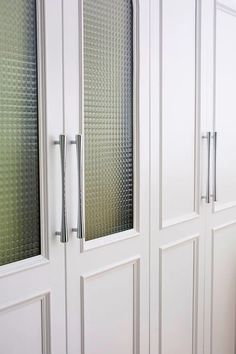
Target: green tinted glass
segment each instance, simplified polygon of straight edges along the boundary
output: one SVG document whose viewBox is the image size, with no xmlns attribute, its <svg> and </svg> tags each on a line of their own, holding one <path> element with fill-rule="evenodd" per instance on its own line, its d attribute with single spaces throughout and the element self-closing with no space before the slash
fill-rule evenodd
<svg viewBox="0 0 236 354">
<path fill-rule="evenodd" d="M 0 7 L 0 265 L 20 260 L 40 254 L 40 218 L 39 195 L 39 172 L 38 149 L 38 100 L 37 77 L 37 48 L 36 13 L 36 0 L 0 0 Z"/>
<path fill-rule="evenodd" d="M 124 0 L 83 0 L 84 36 L 83 40 L 84 66 L 84 128 L 85 150 L 85 169 L 84 173 L 85 191 L 85 232 L 87 240 L 93 239 L 133 228 L 133 16 L 132 1 Z"/>
</svg>

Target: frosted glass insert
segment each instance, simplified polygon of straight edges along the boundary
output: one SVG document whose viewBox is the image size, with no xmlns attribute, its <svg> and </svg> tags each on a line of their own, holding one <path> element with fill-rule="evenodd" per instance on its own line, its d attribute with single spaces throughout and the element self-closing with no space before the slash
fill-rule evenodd
<svg viewBox="0 0 236 354">
<path fill-rule="evenodd" d="M 83 47 L 84 57 L 84 129 L 85 151 L 85 169 L 84 173 L 85 193 L 85 228 L 86 240 L 89 240 L 127 230 L 133 228 L 133 16 L 132 1 L 124 0 L 83 0 L 84 35 Z"/>
<path fill-rule="evenodd" d="M 0 0 L 0 7 L 0 265 L 20 260 L 40 254 L 39 176 L 38 145 L 38 104 L 37 71 L 36 5 L 35 0 Z"/>
</svg>

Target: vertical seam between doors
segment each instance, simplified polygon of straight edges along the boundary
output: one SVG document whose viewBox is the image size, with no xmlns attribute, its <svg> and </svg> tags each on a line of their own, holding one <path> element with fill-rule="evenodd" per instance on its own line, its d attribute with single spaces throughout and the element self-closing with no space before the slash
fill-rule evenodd
<svg viewBox="0 0 236 354">
<path fill-rule="evenodd" d="M 63 122 L 62 127 L 63 125 L 63 134 L 65 134 L 65 82 L 65 64 L 64 37 L 64 0 L 61 0 L 61 7 L 62 35 L 62 102 L 63 118 Z M 65 283 L 64 291 L 65 311 L 65 336 L 66 354 L 68 354 L 68 310 L 67 312 L 68 307 L 67 296 L 67 270 L 66 266 L 67 262 L 67 252 L 66 243 L 64 246 L 64 285 Z"/>
</svg>

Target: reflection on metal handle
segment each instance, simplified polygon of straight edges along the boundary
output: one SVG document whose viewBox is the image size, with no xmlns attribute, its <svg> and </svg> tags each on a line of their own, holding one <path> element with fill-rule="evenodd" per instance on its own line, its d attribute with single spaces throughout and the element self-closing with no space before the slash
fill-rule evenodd
<svg viewBox="0 0 236 354">
<path fill-rule="evenodd" d="M 216 169 L 217 163 L 217 132 L 214 132 L 213 136 L 214 142 L 214 175 L 213 179 L 214 177 L 213 184 L 213 201 L 216 202 L 217 200 L 217 182 L 216 178 L 217 179 L 216 175 L 217 173 Z"/>
<path fill-rule="evenodd" d="M 59 144 L 60 145 L 61 163 L 61 167 L 62 187 L 62 205 L 61 226 L 61 231 L 55 233 L 60 236 L 60 240 L 63 244 L 64 243 L 68 242 L 68 232 L 66 214 L 66 185 L 65 181 L 66 167 L 66 136 L 64 135 L 60 135 L 59 137 L 59 141 L 56 141 L 55 144 Z"/>
<path fill-rule="evenodd" d="M 78 211 L 77 228 L 73 228 L 72 231 L 77 233 L 77 237 L 80 239 L 84 238 L 83 237 L 83 220 L 82 201 L 82 174 L 81 176 L 82 170 L 82 162 L 81 155 L 82 151 L 81 149 L 82 145 L 81 136 L 79 134 L 75 136 L 75 141 L 71 141 L 72 144 L 76 144 L 77 159 L 78 177 Z"/>
<path fill-rule="evenodd" d="M 207 132 L 205 136 L 204 134 L 202 137 L 203 139 L 207 139 L 207 181 L 206 196 L 201 196 L 203 197 L 201 198 L 206 200 L 206 203 L 210 203 L 210 167 L 211 163 L 210 159 L 211 155 L 211 132 Z"/>
</svg>

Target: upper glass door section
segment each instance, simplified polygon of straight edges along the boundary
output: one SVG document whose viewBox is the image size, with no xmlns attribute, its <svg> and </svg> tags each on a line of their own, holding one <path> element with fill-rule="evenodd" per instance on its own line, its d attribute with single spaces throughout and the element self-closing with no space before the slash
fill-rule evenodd
<svg viewBox="0 0 236 354">
<path fill-rule="evenodd" d="M 39 168 L 38 129 L 38 94 L 37 45 L 36 0 L 1 0 L 0 5 L 0 265 L 2 265 L 34 256 L 40 255 L 40 225 Z"/>
<path fill-rule="evenodd" d="M 133 228 L 133 162 L 134 158 L 133 145 L 133 100 L 133 12 L 132 1 L 126 0 L 83 0 L 83 121 L 84 143 L 84 187 L 85 225 L 85 239 L 89 240 L 127 230 Z"/>
</svg>

